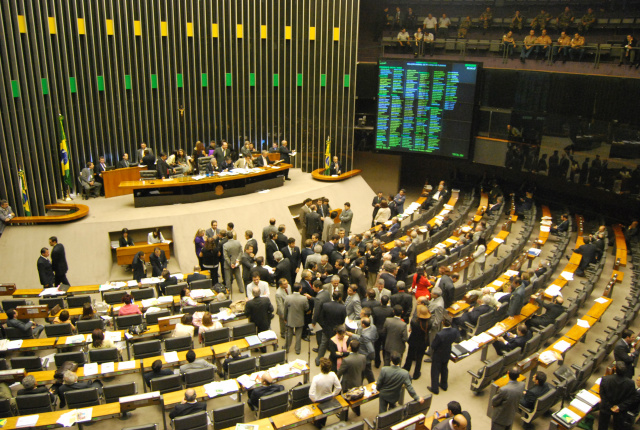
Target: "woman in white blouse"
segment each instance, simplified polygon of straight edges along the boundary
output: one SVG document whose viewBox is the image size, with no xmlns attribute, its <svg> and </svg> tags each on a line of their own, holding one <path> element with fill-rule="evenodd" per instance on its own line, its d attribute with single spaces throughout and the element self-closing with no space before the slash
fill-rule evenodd
<svg viewBox="0 0 640 430">
<path fill-rule="evenodd" d="M 161 243 L 164 242 L 164 239 L 161 232 L 159 227 L 155 227 L 153 231 L 148 234 L 148 243 L 151 244 Z"/>
<path fill-rule="evenodd" d="M 478 267 L 480 270 L 480 274 L 483 274 L 485 265 L 486 257 L 486 243 L 485 239 L 481 237 L 478 240 L 476 248 L 472 256 L 474 261 L 471 268 L 470 279 L 476 278 L 476 274 Z"/>
<path fill-rule="evenodd" d="M 324 357 L 319 360 L 321 373 L 315 376 L 312 381 L 309 391 L 309 397 L 314 402 L 322 402 L 338 395 L 342 389 L 340 382 L 336 374 L 332 370 L 332 362 L 327 358 Z M 314 421 L 314 425 L 318 428 L 322 428 L 326 423 L 327 417 Z"/>
<path fill-rule="evenodd" d="M 391 210 L 388 206 L 388 204 L 387 200 L 382 200 L 380 204 L 380 207 L 378 211 L 374 220 L 375 225 L 382 224 L 389 220 L 391 216 Z"/>
<path fill-rule="evenodd" d="M 173 334 L 173 337 L 179 337 L 188 336 L 193 337 L 195 329 L 192 323 L 192 315 L 188 314 L 184 314 L 181 319 L 180 323 L 176 324 Z"/>
</svg>

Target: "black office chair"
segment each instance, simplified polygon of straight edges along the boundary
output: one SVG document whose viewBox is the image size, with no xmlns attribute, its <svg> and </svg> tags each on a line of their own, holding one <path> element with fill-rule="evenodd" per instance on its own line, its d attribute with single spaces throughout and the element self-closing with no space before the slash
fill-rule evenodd
<svg viewBox="0 0 640 430">
<path fill-rule="evenodd" d="M 68 296 L 67 298 L 67 302 L 68 308 L 82 308 L 84 305 L 84 303 L 91 303 L 91 297 L 88 295 L 82 295 L 80 296 Z"/>
<path fill-rule="evenodd" d="M 10 340 L 27 339 L 33 339 L 33 332 L 29 331 L 26 333 L 19 329 L 14 327 L 6 327 L 4 328 L 6 337 Z"/>
<path fill-rule="evenodd" d="M 92 333 L 96 328 L 102 329 L 104 328 L 104 324 L 103 320 L 98 318 L 99 319 L 83 320 L 78 320 L 76 324 L 76 328 L 79 334 L 85 334 Z"/>
<path fill-rule="evenodd" d="M 178 417 L 172 420 L 172 426 L 174 430 L 208 430 L 208 415 L 206 411 L 202 411 L 197 413 L 184 416 Z"/>
<path fill-rule="evenodd" d="M 373 422 L 366 418 L 364 420 L 365 422 L 371 430 L 380 430 L 387 429 L 396 424 L 400 422 L 404 419 L 404 406 L 399 406 L 395 408 L 383 413 L 378 415 Z"/>
<path fill-rule="evenodd" d="M 183 288 L 188 286 L 189 285 L 185 282 L 186 283 L 179 283 L 175 285 L 170 285 L 166 287 L 165 288 L 165 295 L 168 296 L 172 296 L 179 295 Z"/>
<path fill-rule="evenodd" d="M 203 279 L 201 280 L 193 281 L 189 286 L 190 291 L 191 290 L 202 289 L 211 289 L 212 287 L 212 280 L 210 279 Z"/>
<path fill-rule="evenodd" d="M 4 358 L 0 358 L 0 371 L 9 370 L 9 368 L 7 360 Z"/>
<path fill-rule="evenodd" d="M 214 381 L 215 375 L 215 367 L 206 368 L 194 370 L 189 370 L 183 374 L 185 388 L 190 388 L 203 385 Z"/>
<path fill-rule="evenodd" d="M 228 368 L 227 375 L 226 379 L 234 379 L 242 375 L 254 373 L 256 370 L 256 361 L 254 357 L 251 357 L 233 361 L 228 363 Z"/>
<path fill-rule="evenodd" d="M 248 336 L 256 335 L 257 331 L 255 323 L 248 323 L 233 327 L 233 333 L 232 340 L 242 339 Z"/>
<path fill-rule="evenodd" d="M 285 412 L 287 411 L 288 405 L 288 399 L 289 393 L 285 390 L 280 392 L 264 396 L 259 399 L 258 410 L 256 414 L 257 419 L 261 419 Z"/>
<path fill-rule="evenodd" d="M 65 307 L 63 298 L 59 297 L 55 297 L 53 298 L 47 298 L 39 299 L 39 304 L 42 305 L 47 305 L 49 310 L 51 310 L 57 305 L 64 310 L 64 306 Z"/>
<path fill-rule="evenodd" d="M 294 410 L 303 406 L 307 405 L 311 403 L 311 399 L 309 398 L 309 394 L 310 384 L 306 384 L 293 387 L 289 392 L 290 396 L 290 410 Z"/>
<path fill-rule="evenodd" d="M 146 425 L 145 425 L 133 427 L 122 428 L 121 430 L 158 430 L 158 424 L 148 424 Z"/>
<path fill-rule="evenodd" d="M 228 327 L 222 327 L 224 328 L 204 332 L 203 334 L 204 346 L 210 346 L 223 343 L 228 342 L 230 338 L 229 334 L 230 330 Z"/>
<path fill-rule="evenodd" d="M 193 338 L 190 336 L 180 336 L 182 337 L 170 338 L 164 339 L 165 349 L 166 352 L 175 351 L 185 351 L 193 348 Z"/>
<path fill-rule="evenodd" d="M 264 353 L 259 356 L 259 369 L 262 371 L 266 370 L 277 365 L 286 363 L 286 351 L 282 350 L 279 350 L 274 352 L 268 353 Z"/>
<path fill-rule="evenodd" d="M 81 351 L 73 351 L 75 352 L 55 353 L 54 356 L 55 365 L 58 367 L 62 365 L 65 361 L 71 361 L 76 363 L 80 366 L 84 365 L 86 361 L 85 354 Z"/>
<path fill-rule="evenodd" d="M 6 418 L 14 416 L 13 411 L 11 407 L 11 404 L 10 399 L 2 399 L 4 400 L 0 400 L 0 418 Z"/>
<path fill-rule="evenodd" d="M 414 400 L 408 403 L 404 407 L 404 419 L 407 419 L 419 414 L 423 413 L 426 417 L 432 402 L 432 394 L 427 394 L 429 395 L 424 396 L 424 401 L 422 404 L 419 402 Z"/>
<path fill-rule="evenodd" d="M 215 301 L 210 303 L 209 306 L 209 311 L 213 316 L 213 314 L 217 314 L 220 310 L 222 308 L 228 308 L 231 306 L 232 302 L 231 300 L 225 300 L 227 301 L 215 302 Z"/>
<path fill-rule="evenodd" d="M 51 324 L 45 325 L 44 329 L 47 337 L 54 337 L 69 336 L 73 334 L 72 327 L 70 323 L 66 323 L 62 324 Z"/>
<path fill-rule="evenodd" d="M 139 342 L 133 343 L 133 347 L 134 359 L 139 359 L 161 355 L 162 353 L 161 341 L 156 339 L 157 340 L 152 340 L 143 342 Z"/>
<path fill-rule="evenodd" d="M 244 422 L 244 403 L 239 403 L 234 405 L 228 406 L 213 410 L 213 426 L 214 430 L 220 430 L 235 426 L 236 424 Z"/>
<path fill-rule="evenodd" d="M 143 320 L 142 314 L 134 314 L 132 315 L 118 316 L 114 318 L 116 323 L 117 330 L 125 330 L 133 326 L 142 324 Z"/>
<path fill-rule="evenodd" d="M 120 358 L 117 348 L 106 348 L 104 349 L 93 349 L 89 350 L 89 361 L 92 363 L 99 363 L 99 364 L 111 362 L 118 362 Z"/>
<path fill-rule="evenodd" d="M 340 421 L 340 422 L 324 427 L 324 430 L 364 430 L 364 421 L 359 421 L 351 423 L 345 423 L 347 422 Z"/>
<path fill-rule="evenodd" d="M 207 304 L 198 304 L 200 305 L 190 306 L 185 306 L 181 308 L 181 313 L 193 315 L 196 312 L 206 312 L 207 308 Z"/>
<path fill-rule="evenodd" d="M 158 175 L 156 170 L 142 170 L 138 173 L 140 174 L 140 179 L 143 180 L 157 179 Z"/>
<path fill-rule="evenodd" d="M 162 394 L 169 393 L 167 392 L 177 391 L 182 389 L 181 379 L 181 375 L 173 374 L 175 375 L 162 376 L 151 380 L 151 391 L 158 391 Z"/>
<path fill-rule="evenodd" d="M 34 356 L 29 357 L 24 355 L 23 357 L 19 357 L 11 358 L 10 361 L 12 369 L 18 369 L 23 368 L 29 372 L 42 371 L 43 367 L 42 362 L 40 357 Z"/>
<path fill-rule="evenodd" d="M 105 403 L 111 403 L 118 402 L 120 397 L 124 397 L 133 395 L 137 394 L 137 388 L 135 382 L 130 382 L 126 383 L 113 385 L 107 385 L 103 386 L 103 394 L 105 399 Z"/>
<path fill-rule="evenodd" d="M 51 401 L 50 393 L 45 392 L 44 393 L 16 396 L 15 400 L 18 408 L 19 415 L 29 415 L 47 412 L 53 412 L 54 406 Z"/>
<path fill-rule="evenodd" d="M 17 308 L 19 306 L 26 306 L 27 304 L 26 300 L 22 299 L 8 299 L 2 301 L 2 307 L 5 313 L 9 310 Z"/>
<path fill-rule="evenodd" d="M 163 311 L 155 312 L 150 312 L 152 313 L 147 312 L 145 318 L 147 325 L 153 325 L 158 324 L 158 319 L 164 317 L 169 316 L 171 315 L 171 311 L 167 310 L 161 310 Z"/>
<path fill-rule="evenodd" d="M 92 406 L 100 405 L 100 394 L 98 388 L 94 387 L 90 388 L 76 390 L 66 391 L 64 394 L 67 405 L 69 409 L 84 408 Z"/>
<path fill-rule="evenodd" d="M 122 298 L 126 293 L 126 291 L 106 291 L 102 293 L 103 297 L 103 301 L 110 305 L 113 305 L 122 303 Z"/>
<path fill-rule="evenodd" d="M 136 302 L 144 299 L 148 299 L 155 298 L 155 289 L 153 288 L 142 288 L 140 289 L 131 291 L 131 294 Z"/>
</svg>

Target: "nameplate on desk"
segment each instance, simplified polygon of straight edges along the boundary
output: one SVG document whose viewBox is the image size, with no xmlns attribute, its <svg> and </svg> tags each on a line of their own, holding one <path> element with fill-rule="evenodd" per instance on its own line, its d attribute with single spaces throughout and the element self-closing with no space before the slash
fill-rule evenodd
<svg viewBox="0 0 640 430">
<path fill-rule="evenodd" d="M 169 331 L 175 329 L 176 324 L 180 323 L 183 313 L 178 315 L 169 316 L 165 317 L 159 318 L 158 319 L 159 332 Z"/>
<path fill-rule="evenodd" d="M 23 368 L 20 368 L 16 369 L 12 369 L 1 371 L 0 372 L 0 381 L 19 381 L 23 379 L 26 374 L 26 370 Z"/>
<path fill-rule="evenodd" d="M 17 319 L 45 318 L 49 316 L 48 305 L 34 305 L 32 306 L 20 306 L 16 307 L 17 315 Z"/>
<path fill-rule="evenodd" d="M 15 284 L 11 284 L 3 283 L 4 284 L 0 284 L 0 295 L 12 295 L 16 290 L 16 286 Z"/>
<path fill-rule="evenodd" d="M 119 398 L 120 408 L 120 412 L 126 412 L 141 407 L 159 404 L 162 400 L 162 397 L 159 391 L 147 393 L 136 395 L 128 396 Z"/>
</svg>

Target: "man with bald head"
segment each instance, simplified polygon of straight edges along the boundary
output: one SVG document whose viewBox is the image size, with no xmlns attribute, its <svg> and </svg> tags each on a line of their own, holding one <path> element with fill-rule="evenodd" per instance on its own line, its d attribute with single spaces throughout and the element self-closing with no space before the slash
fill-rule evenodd
<svg viewBox="0 0 640 430">
<path fill-rule="evenodd" d="M 169 415 L 171 419 L 178 417 L 192 414 L 203 411 L 206 411 L 206 402 L 197 402 L 197 395 L 194 389 L 191 388 L 186 390 L 184 398 L 181 403 L 177 405 Z"/>
<path fill-rule="evenodd" d="M 467 430 L 467 420 L 464 415 L 459 414 L 452 417 L 454 418 L 446 419 L 433 427 L 433 430 Z"/>
<path fill-rule="evenodd" d="M 262 384 L 263 385 L 249 391 L 248 394 L 249 399 L 248 399 L 247 403 L 252 410 L 257 410 L 259 405 L 259 400 L 261 397 L 276 393 L 284 390 L 284 386 L 277 384 L 273 384 L 273 378 L 269 372 L 263 372 L 261 379 Z"/>
<path fill-rule="evenodd" d="M 259 276 L 254 271 L 254 282 L 248 285 L 247 289 L 251 288 L 253 298 L 247 301 L 245 308 L 245 314 L 249 320 L 255 324 L 258 331 L 259 332 L 270 330 L 271 319 L 273 318 L 274 309 L 269 296 L 268 285 L 265 295 L 260 285 L 264 281 L 259 281 Z M 267 351 L 266 346 L 260 349 L 263 353 Z M 256 279 L 259 283 L 255 283 Z"/>
<path fill-rule="evenodd" d="M 543 301 L 544 295 L 544 290 L 540 289 L 538 295 L 539 296 L 535 299 L 539 306 L 545 308 L 546 312 L 542 315 L 531 318 L 525 323 L 529 328 L 534 327 L 543 328 L 554 323 L 557 318 L 565 311 L 563 304 L 563 297 L 559 295 L 554 297 L 553 298 L 551 303 L 546 303 Z"/>
</svg>

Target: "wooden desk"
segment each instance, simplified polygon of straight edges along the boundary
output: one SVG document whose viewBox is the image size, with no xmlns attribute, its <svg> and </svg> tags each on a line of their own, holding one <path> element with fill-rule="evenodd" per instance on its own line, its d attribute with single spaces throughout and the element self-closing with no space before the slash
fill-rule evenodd
<svg viewBox="0 0 640 430">
<path fill-rule="evenodd" d="M 622 228 L 623 227 L 619 224 L 613 226 L 613 230 L 615 235 L 616 245 L 616 267 L 618 260 L 620 266 L 626 267 L 627 263 L 627 253 L 626 240 Z"/>
<path fill-rule="evenodd" d="M 506 240 L 509 235 L 509 231 L 501 230 L 493 239 L 488 242 L 486 248 L 486 253 L 485 251 L 486 256 L 490 256 L 493 252 L 497 252 L 498 247 L 504 243 L 506 243 Z"/>
<path fill-rule="evenodd" d="M 140 170 L 147 170 L 147 166 L 134 166 L 127 168 L 123 168 L 102 172 L 103 188 L 105 194 L 105 198 L 108 198 L 122 195 L 131 194 L 132 190 L 119 187 L 120 183 L 126 181 L 138 181 L 140 178 Z"/>
<path fill-rule="evenodd" d="M 74 221 L 86 217 L 89 212 L 89 207 L 81 204 L 75 204 L 58 203 L 54 204 L 44 205 L 47 211 L 51 210 L 68 211 L 68 213 L 61 215 L 51 215 L 23 217 L 15 217 L 8 221 L 7 224 L 17 225 L 22 224 L 37 224 L 60 223 Z"/>
<path fill-rule="evenodd" d="M 33 351 L 38 350 L 51 349 L 55 347 L 56 342 L 57 338 L 53 337 L 53 338 L 26 339 L 23 340 L 22 346 L 18 349 L 7 350 L 9 351 Z"/>
<path fill-rule="evenodd" d="M 140 372 L 140 368 L 137 364 L 133 369 L 117 370 L 120 362 L 116 362 L 113 372 L 104 373 L 102 370 L 102 365 L 99 365 L 99 370 L 98 374 L 86 376 L 84 374 L 84 366 L 79 366 L 76 373 L 78 377 L 78 380 L 97 379 L 117 376 L 125 374 Z M 47 385 L 54 382 L 54 378 L 55 370 L 45 370 L 47 371 L 29 372 L 30 375 L 34 376 L 38 385 Z"/>
<path fill-rule="evenodd" d="M 13 298 L 39 298 L 43 290 L 42 288 L 38 288 L 34 289 L 16 289 L 12 295 Z M 60 295 L 63 296 L 64 298 L 64 295 Z"/>
<path fill-rule="evenodd" d="M 274 430 L 274 427 L 269 418 L 265 418 L 263 419 L 249 422 L 244 424 L 256 425 L 258 426 L 258 430 Z M 235 426 L 222 430 L 235 430 Z"/>
<path fill-rule="evenodd" d="M 245 338 L 228 342 L 222 343 L 217 345 L 213 345 L 212 348 L 218 370 L 220 372 L 222 368 L 222 364 L 221 360 L 225 357 L 232 346 L 237 346 L 241 352 L 246 351 L 252 349 L 256 349 L 272 345 L 277 349 L 278 343 L 278 339 L 275 339 L 252 346 L 249 345 Z"/>
<path fill-rule="evenodd" d="M 543 225 L 541 225 L 539 234 L 538 238 L 538 242 L 542 245 L 544 245 L 545 244 L 549 237 L 550 231 L 542 231 L 542 229 Z M 547 206 L 543 204 L 542 209 L 542 214 L 543 222 L 545 217 L 549 217 L 550 218 L 552 217 L 551 212 Z M 549 218 L 548 222 L 549 220 L 553 225 L 553 220 Z M 550 226 L 548 226 L 549 228 L 550 230 Z"/>
<path fill-rule="evenodd" d="M 480 222 L 488 206 L 488 193 L 482 192 L 479 204 L 479 206 L 473 219 L 473 222 L 476 223 Z"/>
<path fill-rule="evenodd" d="M 164 354 L 159 356 L 145 358 L 141 360 L 141 370 L 143 371 L 150 370 L 152 365 L 154 361 L 158 360 L 162 361 L 163 367 L 174 367 L 182 365 L 187 363 L 186 357 L 187 351 L 179 351 L 178 354 L 178 362 L 167 363 L 164 357 Z M 203 347 L 194 349 L 197 358 L 208 359 L 213 358 L 213 352 L 211 347 Z"/>
<path fill-rule="evenodd" d="M 586 314 L 586 316 L 590 317 L 598 321 L 599 321 L 603 314 L 608 308 L 612 302 L 612 299 L 604 297 L 600 297 L 599 299 L 607 300 L 606 303 L 601 303 L 595 302 L 591 308 Z"/>
<path fill-rule="evenodd" d="M 345 180 L 358 175 L 362 172 L 360 169 L 351 170 L 336 176 L 326 175 L 324 173 L 327 169 L 321 168 L 314 170 L 311 174 L 313 179 L 326 182 L 335 182 Z"/>
<path fill-rule="evenodd" d="M 91 421 L 98 421 L 113 418 L 120 415 L 120 404 L 116 402 L 91 407 L 92 409 L 92 417 Z M 61 425 L 56 422 L 61 416 L 70 411 L 67 409 L 57 411 L 37 414 L 39 417 L 35 427 L 28 427 L 31 428 L 38 428 L 61 427 Z M 17 422 L 20 417 L 8 417 L 4 428 L 9 429 L 15 429 Z"/>
<path fill-rule="evenodd" d="M 435 255 L 436 255 L 437 250 L 442 248 L 438 246 L 434 246 L 434 247 L 422 253 L 417 256 L 417 264 L 419 265 L 424 262 L 427 261 Z M 447 239 L 441 243 L 445 245 L 446 248 L 451 248 L 460 239 L 456 236 L 452 236 Z"/>
<path fill-rule="evenodd" d="M 298 409 L 307 408 L 311 410 L 312 414 L 304 420 L 300 420 L 295 414 L 296 410 L 285 412 L 271 417 L 271 421 L 275 429 L 282 430 L 298 426 L 310 422 L 315 421 L 316 419 L 325 417 L 336 414 L 338 411 L 333 411 L 329 414 L 323 414 L 321 410 L 317 407 L 318 403 L 314 403 Z M 339 395 L 334 398 L 342 405 L 343 410 L 349 407 L 349 405 L 345 399 L 340 395 Z"/>
<path fill-rule="evenodd" d="M 117 261 L 118 265 L 128 265 L 132 264 L 133 259 L 136 254 L 141 251 L 145 253 L 144 259 L 148 263 L 150 254 L 154 252 L 155 248 L 157 247 L 164 251 L 167 259 L 170 259 L 170 243 L 165 243 L 149 244 L 146 242 L 138 242 L 133 245 L 135 246 L 119 247 L 116 250 Z"/>
</svg>

